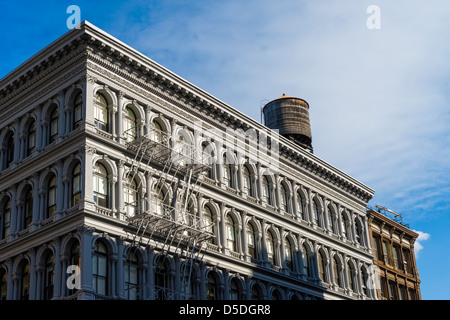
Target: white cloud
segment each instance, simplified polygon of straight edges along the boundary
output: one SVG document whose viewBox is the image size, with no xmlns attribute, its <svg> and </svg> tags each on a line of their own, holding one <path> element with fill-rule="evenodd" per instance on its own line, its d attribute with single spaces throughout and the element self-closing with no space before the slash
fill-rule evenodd
<svg viewBox="0 0 450 320">
<path fill-rule="evenodd" d="M 415 242 L 414 248 L 416 259 L 418 259 L 418 255 L 420 251 L 424 248 L 422 244 L 422 242 L 427 240 L 430 238 L 430 234 L 426 233 L 421 231 L 413 230 L 415 232 L 419 234 L 419 235 Z"/>
</svg>

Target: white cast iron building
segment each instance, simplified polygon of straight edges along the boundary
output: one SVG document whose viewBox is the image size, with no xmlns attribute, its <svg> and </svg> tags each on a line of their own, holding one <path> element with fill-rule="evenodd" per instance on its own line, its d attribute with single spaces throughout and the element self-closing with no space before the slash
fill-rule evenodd
<svg viewBox="0 0 450 320">
<path fill-rule="evenodd" d="M 0 83 L 0 299 L 34 299 L 375 299 L 375 292 L 369 282 L 373 264 L 365 208 L 374 191 L 320 159 L 297 143 L 269 129 L 171 72 L 88 22 L 83 22 L 79 28 L 71 30 L 36 54 L 2 79 Z"/>
</svg>

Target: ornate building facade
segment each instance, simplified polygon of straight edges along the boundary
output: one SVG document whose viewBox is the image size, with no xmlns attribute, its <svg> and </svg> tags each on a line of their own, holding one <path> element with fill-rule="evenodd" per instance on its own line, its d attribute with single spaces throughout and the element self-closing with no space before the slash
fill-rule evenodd
<svg viewBox="0 0 450 320">
<path fill-rule="evenodd" d="M 36 54 L 2 79 L 0 83 L 0 299 L 377 299 L 376 291 L 371 282 L 373 259 L 366 207 L 374 191 L 301 147 L 208 94 L 88 22 L 83 22 L 78 29 L 73 29 Z M 200 149 L 200 169 L 191 162 Z"/>
<path fill-rule="evenodd" d="M 414 249 L 414 243 L 418 237 L 417 233 L 409 229 L 409 227 L 400 221 L 395 221 L 395 216 L 383 210 L 377 210 L 371 209 L 367 211 L 369 219 L 369 229 L 374 256 L 374 265 L 378 269 L 377 282 L 377 299 L 384 300 L 421 300 L 420 283 L 420 279 L 416 263 Z"/>
</svg>

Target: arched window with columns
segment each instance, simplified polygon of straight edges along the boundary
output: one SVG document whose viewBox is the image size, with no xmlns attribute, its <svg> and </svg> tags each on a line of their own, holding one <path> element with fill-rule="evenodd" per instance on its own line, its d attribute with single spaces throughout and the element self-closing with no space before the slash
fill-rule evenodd
<svg viewBox="0 0 450 320">
<path fill-rule="evenodd" d="M 294 271 L 295 271 L 295 256 L 294 251 L 295 247 L 294 246 L 289 238 L 286 238 L 285 241 L 285 258 L 286 266 L 289 270 Z"/>
<path fill-rule="evenodd" d="M 266 234 L 267 248 L 267 253 L 269 262 L 274 265 L 276 264 L 276 251 L 275 238 L 271 230 L 267 230 Z"/>
<path fill-rule="evenodd" d="M 51 143 L 55 141 L 59 133 L 58 131 L 59 119 L 59 108 L 55 105 L 53 108 L 52 112 L 50 114 L 48 135 L 49 133 L 48 139 L 48 143 Z"/>
<path fill-rule="evenodd" d="M 24 260 L 21 264 L 21 266 L 19 270 L 19 278 L 18 289 L 19 287 L 18 296 L 19 300 L 29 300 L 30 292 L 30 266 L 28 262 L 29 261 Z"/>
<path fill-rule="evenodd" d="M 356 292 L 356 280 L 355 282 L 356 271 L 353 266 L 353 264 L 349 261 L 347 264 L 347 273 L 349 289 L 350 289 L 354 292 Z"/>
<path fill-rule="evenodd" d="M 26 156 L 30 156 L 34 151 L 36 148 L 36 123 L 34 120 L 29 124 L 28 129 L 28 131 L 26 143 Z"/>
<path fill-rule="evenodd" d="M 83 102 L 82 94 L 81 92 L 75 97 L 74 101 L 73 118 L 73 127 L 74 129 L 80 126 L 81 123 L 83 118 L 82 110 L 82 106 Z"/>
<path fill-rule="evenodd" d="M 3 146 L 3 160 L 2 169 L 4 170 L 8 168 L 9 166 L 13 164 L 14 160 L 15 148 L 15 144 L 14 133 L 10 130 L 5 136 L 2 146 Z"/>
<path fill-rule="evenodd" d="M 206 240 L 210 243 L 216 244 L 216 228 L 215 223 L 216 219 L 214 214 L 213 216 L 213 212 L 210 207 L 211 206 L 205 205 L 203 209 L 203 221 L 205 228 L 206 231 L 214 235 L 214 237 L 211 237 Z"/>
<path fill-rule="evenodd" d="M 80 163 L 76 164 L 72 171 L 72 175 L 71 194 L 71 206 L 75 206 L 81 198 L 82 188 L 82 184 L 81 177 L 82 179 L 81 170 L 81 165 Z"/>
<path fill-rule="evenodd" d="M 319 214 L 320 207 L 318 203 L 317 199 L 313 199 L 312 203 L 313 219 L 314 224 L 321 227 L 320 216 L 320 212 Z"/>
<path fill-rule="evenodd" d="M 57 180 L 56 175 L 52 175 L 52 177 L 48 180 L 47 191 L 47 201 L 46 214 L 45 218 L 49 218 L 52 217 L 56 210 L 57 192 Z"/>
<path fill-rule="evenodd" d="M 169 264 L 167 260 L 162 256 L 157 256 L 155 264 L 155 275 L 154 273 L 155 279 L 154 281 L 155 285 L 155 299 L 160 300 L 166 300 L 173 299 L 170 284 L 170 273 Z"/>
<path fill-rule="evenodd" d="M 21 213 L 19 221 L 18 228 L 19 231 L 24 230 L 30 226 L 32 222 L 33 212 L 33 188 L 29 185 L 28 185 L 23 188 L 21 202 L 22 205 L 20 209 Z"/>
<path fill-rule="evenodd" d="M 232 216 L 229 214 L 226 218 L 226 238 L 227 248 L 231 251 L 235 252 L 237 251 L 237 247 L 236 238 L 237 240 L 236 233 L 236 225 L 234 220 Z"/>
<path fill-rule="evenodd" d="M 341 222 L 342 234 L 343 238 L 350 240 L 349 229 L 350 225 L 349 220 L 347 216 L 346 212 L 342 212 L 341 219 L 342 219 Z"/>
<path fill-rule="evenodd" d="M 104 296 L 108 295 L 109 286 L 108 283 L 109 279 L 108 256 L 108 251 L 106 246 L 101 240 L 96 240 L 92 260 L 92 266 L 93 288 L 95 293 Z"/>
<path fill-rule="evenodd" d="M 140 202 L 138 194 L 137 185 L 136 181 L 132 177 L 128 177 L 124 183 L 123 191 L 124 195 L 124 199 L 125 213 L 128 217 L 132 217 L 138 213 L 139 213 L 139 204 Z"/>
<path fill-rule="evenodd" d="M 251 288 L 251 300 L 260 300 L 264 299 L 263 289 L 261 287 L 258 283 L 254 283 Z"/>
<path fill-rule="evenodd" d="M 149 131 L 149 136 L 151 140 L 159 143 L 163 143 L 164 142 L 163 137 L 164 133 L 163 128 L 161 124 L 158 120 L 154 119 L 151 123 L 150 132 Z"/>
<path fill-rule="evenodd" d="M 131 107 L 126 107 L 125 110 L 123 118 L 123 127 L 124 135 L 126 142 L 130 142 L 134 140 L 138 137 L 138 133 L 137 118 L 135 113 Z"/>
<path fill-rule="evenodd" d="M 231 279 L 230 286 L 230 300 L 241 300 L 242 296 L 240 292 L 240 287 L 238 278 L 234 277 Z"/>
<path fill-rule="evenodd" d="M 139 262 L 137 254 L 130 248 L 128 251 L 126 260 L 124 264 L 124 270 L 125 298 L 129 300 L 136 300 L 140 298 L 140 288 L 139 284 L 140 280 L 139 269 Z"/>
<path fill-rule="evenodd" d="M 334 256 L 333 261 L 334 282 L 337 286 L 342 287 L 343 287 L 342 284 L 341 268 L 341 264 L 339 260 L 336 256 Z"/>
<path fill-rule="evenodd" d="M 206 294 L 207 300 L 218 300 L 220 299 L 219 294 L 219 286 L 220 284 L 218 280 L 213 271 L 209 271 L 211 272 L 208 272 Z"/>
<path fill-rule="evenodd" d="M 0 221 L 1 227 L 0 232 L 0 240 L 6 239 L 6 237 L 10 234 L 11 226 L 11 201 L 9 197 L 5 197 L 0 203 L 1 204 Z"/>
<path fill-rule="evenodd" d="M 302 195 L 300 190 L 298 190 L 296 196 L 298 197 L 296 198 L 297 204 L 297 208 L 298 214 L 301 219 L 306 220 L 305 209 L 305 204 L 304 199 Z"/>
<path fill-rule="evenodd" d="M 109 184 L 108 173 L 105 167 L 101 163 L 97 162 L 94 167 L 93 183 L 94 197 L 94 202 L 98 205 L 106 208 L 110 208 L 109 199 Z"/>
<path fill-rule="evenodd" d="M 255 229 L 251 222 L 249 222 L 248 221 L 246 230 L 247 236 L 247 241 L 248 253 L 252 259 L 257 259 L 256 242 L 256 238 Z"/>
<path fill-rule="evenodd" d="M 281 183 L 279 188 L 280 192 L 279 197 L 280 195 L 280 207 L 282 211 L 287 212 L 288 210 L 288 197 L 287 192 L 285 186 Z"/>
<path fill-rule="evenodd" d="M 95 97 L 94 106 L 94 122 L 97 127 L 101 130 L 106 132 L 110 132 L 111 128 L 110 123 L 108 100 L 107 99 L 102 93 L 97 93 Z"/>
<path fill-rule="evenodd" d="M 43 297 L 44 300 L 50 300 L 53 298 L 54 294 L 55 273 L 54 256 L 52 252 L 48 252 L 45 258 L 44 263 L 43 276 L 42 280 Z"/>
<path fill-rule="evenodd" d="M 247 166 L 247 165 L 244 164 L 242 167 L 243 183 L 243 192 L 248 196 L 254 197 L 252 196 L 254 196 L 253 192 L 251 176 L 250 172 Z"/>
<path fill-rule="evenodd" d="M 333 214 L 334 210 L 331 204 L 329 204 L 327 208 L 327 218 L 328 230 L 333 233 L 335 232 L 334 229 L 334 216 Z"/>
<path fill-rule="evenodd" d="M 302 247 L 302 253 L 301 251 L 302 256 L 303 274 L 308 277 L 312 277 L 312 271 L 309 259 L 310 253 L 310 252 L 305 244 L 303 244 Z"/>
<path fill-rule="evenodd" d="M 326 281 L 326 260 L 324 255 L 322 251 L 320 250 L 319 249 L 318 256 L 318 263 L 319 275 L 320 279 L 324 282 Z"/>
<path fill-rule="evenodd" d="M 268 179 L 266 176 L 262 176 L 262 199 L 263 203 L 267 204 L 272 205 L 272 200 L 270 184 Z"/>
<path fill-rule="evenodd" d="M 232 173 L 230 161 L 226 155 L 226 153 L 223 157 L 223 165 L 222 163 L 223 169 L 223 183 L 228 187 L 232 187 Z"/>
</svg>

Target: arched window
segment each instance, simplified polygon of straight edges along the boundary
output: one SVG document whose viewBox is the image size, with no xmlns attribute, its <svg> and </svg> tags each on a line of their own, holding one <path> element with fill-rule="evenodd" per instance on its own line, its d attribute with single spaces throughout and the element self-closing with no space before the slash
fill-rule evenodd
<svg viewBox="0 0 450 320">
<path fill-rule="evenodd" d="M 155 298 L 158 300 L 168 300 L 170 296 L 169 287 L 169 271 L 166 266 L 166 265 L 163 261 L 164 257 L 157 257 L 157 262 L 155 270 L 155 285 L 156 293 Z"/>
<path fill-rule="evenodd" d="M 318 256 L 319 275 L 319 276 L 322 281 L 326 281 L 325 274 L 325 262 L 323 255 L 321 251 L 319 251 Z"/>
<path fill-rule="evenodd" d="M 23 214 L 22 216 L 23 218 L 20 230 L 24 230 L 25 229 L 30 225 L 32 221 L 33 209 L 33 193 L 32 188 L 28 186 L 25 191 L 24 196 Z"/>
<path fill-rule="evenodd" d="M 232 187 L 232 179 L 230 163 L 229 162 L 226 155 L 224 155 L 223 160 L 223 181 L 226 186 L 231 187 Z"/>
<path fill-rule="evenodd" d="M 29 264 L 27 261 L 22 267 L 20 277 L 20 286 L 19 299 L 22 300 L 29 300 L 30 286 L 30 273 Z"/>
<path fill-rule="evenodd" d="M 196 221 L 195 207 L 192 200 L 191 199 L 187 200 L 185 195 L 184 195 L 180 204 L 181 208 L 180 206 L 178 213 L 178 218 L 180 222 L 188 226 L 196 226 Z M 191 236 L 192 234 L 193 233 L 189 230 L 191 229 L 187 229 L 183 231 L 183 234 L 187 236 Z"/>
<path fill-rule="evenodd" d="M 268 230 L 266 235 L 267 239 L 267 248 L 268 260 L 273 264 L 275 264 L 275 245 L 274 238 L 271 231 L 269 230 Z"/>
<path fill-rule="evenodd" d="M 244 164 L 243 169 L 243 192 L 248 196 L 253 196 L 252 187 L 251 177 L 249 169 Z"/>
<path fill-rule="evenodd" d="M 334 232 L 334 228 L 333 215 L 333 210 L 330 204 L 328 207 L 327 217 L 328 225 L 328 227 L 329 231 Z"/>
<path fill-rule="evenodd" d="M 97 93 L 94 105 L 94 122 L 97 127 L 101 130 L 108 132 L 110 131 L 109 125 L 108 104 L 106 97 L 102 94 L 101 93 Z"/>
<path fill-rule="evenodd" d="M 52 217 L 52 216 L 56 210 L 56 176 L 52 175 L 54 176 L 49 180 L 48 184 L 47 201 L 47 216 L 48 218 Z"/>
<path fill-rule="evenodd" d="M 302 194 L 301 196 L 300 192 L 297 192 L 297 205 L 298 215 L 304 220 L 305 220 L 304 211 L 304 204 Z"/>
<path fill-rule="evenodd" d="M 275 288 L 272 292 L 272 294 L 271 299 L 274 300 L 282 300 L 282 298 L 280 292 L 276 289 Z"/>
<path fill-rule="evenodd" d="M 316 200 L 313 200 L 313 219 L 314 225 L 315 223 L 318 227 L 319 225 L 319 208 Z"/>
<path fill-rule="evenodd" d="M 54 278 L 55 274 L 54 263 L 54 257 L 52 253 L 49 253 L 46 258 L 45 262 L 44 271 L 44 280 L 43 278 L 44 284 L 44 296 L 43 294 L 44 300 L 50 300 L 53 298 L 54 286 Z"/>
<path fill-rule="evenodd" d="M 94 192 L 94 201 L 97 205 L 108 208 L 109 206 L 109 183 L 107 173 L 107 171 L 103 165 L 97 162 L 94 167 L 93 184 L 94 184 L 93 188 Z"/>
<path fill-rule="evenodd" d="M 51 143 L 55 141 L 58 135 L 58 125 L 59 109 L 56 107 L 55 107 L 52 112 L 50 118 L 49 137 L 49 143 Z"/>
<path fill-rule="evenodd" d="M 203 142 L 202 144 L 201 163 L 205 165 L 208 165 L 207 173 L 207 177 L 213 179 L 213 173 L 212 166 L 214 162 L 214 151 L 211 143 Z"/>
<path fill-rule="evenodd" d="M 283 211 L 287 212 L 287 195 L 285 187 L 281 184 L 280 187 L 280 206 Z"/>
<path fill-rule="evenodd" d="M 139 297 L 139 275 L 138 260 L 135 253 L 131 251 L 128 253 L 124 268 L 125 270 L 125 275 L 124 279 L 125 283 L 125 295 L 126 299 L 131 300 L 137 300 Z"/>
<path fill-rule="evenodd" d="M 365 268 L 363 267 L 361 267 L 361 276 L 362 284 L 361 282 L 362 287 L 362 291 L 364 295 L 368 296 L 368 275 Z"/>
<path fill-rule="evenodd" d="M 231 280 L 230 287 L 230 300 L 240 300 L 239 288 L 238 279 L 234 278 Z"/>
<path fill-rule="evenodd" d="M 150 139 L 156 142 L 161 143 L 163 142 L 162 135 L 163 130 L 161 125 L 160 124 L 157 120 L 153 120 L 152 123 L 152 128 L 150 128 Z"/>
<path fill-rule="evenodd" d="M 226 238 L 227 248 L 232 251 L 236 253 L 236 230 L 235 225 L 233 219 L 230 215 L 228 215 L 226 221 Z"/>
<path fill-rule="evenodd" d="M 292 271 L 294 271 L 294 260 L 293 247 L 290 240 L 288 239 L 286 239 L 285 244 L 285 255 L 286 267 L 290 269 Z"/>
<path fill-rule="evenodd" d="M 263 295 L 262 290 L 259 285 L 255 284 L 253 284 L 251 291 L 251 300 L 261 300 L 263 299 Z"/>
<path fill-rule="evenodd" d="M 135 180 L 131 177 L 129 177 L 126 182 L 125 180 L 124 189 L 124 200 L 125 212 L 128 217 L 132 217 L 136 214 L 138 213 L 138 206 L 139 202 L 138 199 L 137 186 Z"/>
<path fill-rule="evenodd" d="M 7 139 L 6 150 L 6 162 L 5 169 L 7 168 L 13 163 L 14 159 L 14 151 L 15 147 L 14 140 L 14 135 L 11 134 Z"/>
<path fill-rule="evenodd" d="M 78 241 L 73 241 L 73 242 L 70 248 L 69 257 L 69 264 L 77 267 L 80 268 L 80 246 Z M 76 293 L 77 289 L 75 285 L 74 287 L 70 289 L 68 287 L 68 295 L 72 295 Z M 67 277 L 68 277 L 72 274 L 68 273 L 67 272 Z"/>
<path fill-rule="evenodd" d="M 127 107 L 125 111 L 125 114 L 123 118 L 123 126 L 124 134 L 126 142 L 130 142 L 137 138 L 137 119 L 135 114 L 132 109 Z"/>
<path fill-rule="evenodd" d="M 1 229 L 0 240 L 6 239 L 6 236 L 10 233 L 11 219 L 11 200 L 8 198 L 4 204 L 2 209 L 1 224 Z"/>
<path fill-rule="evenodd" d="M 356 232 L 356 241 L 359 245 L 363 245 L 363 233 L 361 225 L 359 222 L 355 222 Z"/>
<path fill-rule="evenodd" d="M 354 282 L 355 271 L 351 264 L 349 262 L 347 265 L 348 280 L 349 284 L 349 289 L 350 289 L 355 292 L 356 291 L 355 280 Z"/>
<path fill-rule="evenodd" d="M 94 253 L 92 259 L 93 267 L 92 265 L 93 279 L 93 286 L 94 292 L 100 295 L 107 295 L 108 291 L 108 259 L 106 246 L 100 241 L 98 239 L 95 243 Z"/>
<path fill-rule="evenodd" d="M 263 176 L 262 179 L 262 198 L 263 202 L 267 204 L 271 204 L 271 200 L 270 191 L 269 182 L 266 176 Z"/>
<path fill-rule="evenodd" d="M 347 217 L 345 213 L 343 213 L 342 216 L 342 236 L 347 239 L 348 239 L 348 229 L 349 225 Z"/>
<path fill-rule="evenodd" d="M 27 151 L 26 149 L 27 154 L 25 155 L 29 156 L 32 154 L 35 149 L 36 145 L 36 123 L 34 120 L 30 125 L 28 129 L 27 147 Z"/>
<path fill-rule="evenodd" d="M 256 259 L 256 243 L 255 232 L 253 227 L 251 223 L 247 223 L 247 230 L 246 228 L 247 234 L 247 240 L 248 252 L 251 257 L 255 259 Z"/>
<path fill-rule="evenodd" d="M 218 300 L 217 293 L 217 285 L 216 280 L 212 272 L 209 272 L 208 276 L 207 291 L 207 299 L 210 300 Z"/>
<path fill-rule="evenodd" d="M 5 269 L 1 268 L 0 271 L 0 301 L 6 300 L 7 296 L 7 274 Z"/>
<path fill-rule="evenodd" d="M 77 128 L 80 124 L 82 120 L 82 104 L 83 102 L 82 95 L 80 92 L 76 97 L 74 101 L 74 107 L 73 124 L 73 128 Z"/>
<path fill-rule="evenodd" d="M 213 235 L 215 235 L 214 224 L 213 215 L 211 210 L 208 205 L 207 207 L 205 204 L 203 211 L 203 220 L 205 231 Z M 207 241 L 211 243 L 215 243 L 215 236 L 207 239 Z"/>
<path fill-rule="evenodd" d="M 304 244 L 302 247 L 302 258 L 303 270 L 303 274 L 310 278 L 311 275 L 311 270 L 309 262 L 309 252 Z"/>
<path fill-rule="evenodd" d="M 189 164 L 191 154 L 190 153 L 190 147 L 189 142 L 186 138 L 183 133 L 182 133 L 178 135 L 178 140 L 177 140 L 175 145 L 176 157 L 177 161 L 175 162 L 180 166 L 185 166 L 188 162 Z"/>
<path fill-rule="evenodd" d="M 335 284 L 339 286 L 340 287 L 342 287 L 341 280 L 340 269 L 340 265 L 338 260 L 337 257 L 334 257 L 333 260 L 334 279 Z"/>
<path fill-rule="evenodd" d="M 164 204 L 165 198 L 165 193 L 158 187 L 156 187 L 153 192 L 151 204 L 152 204 L 152 210 L 153 214 L 159 215 L 163 215 L 165 206 Z"/>
<path fill-rule="evenodd" d="M 76 205 L 81 198 L 82 187 L 81 176 L 81 164 L 78 163 L 74 168 L 72 172 L 72 206 Z"/>
</svg>

